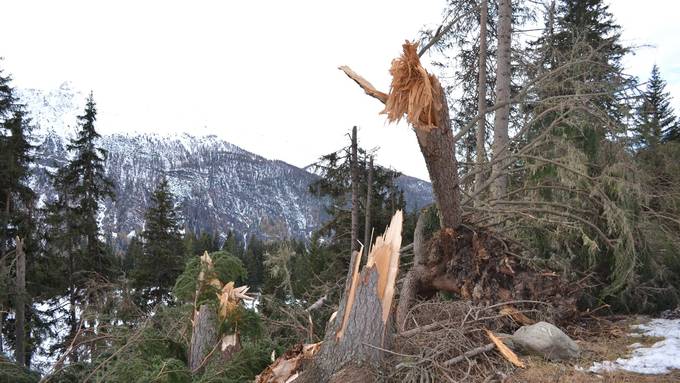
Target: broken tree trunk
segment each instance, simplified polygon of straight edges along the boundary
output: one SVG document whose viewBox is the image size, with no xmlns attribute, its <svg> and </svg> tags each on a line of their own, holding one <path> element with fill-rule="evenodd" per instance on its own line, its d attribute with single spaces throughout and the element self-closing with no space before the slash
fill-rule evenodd
<svg viewBox="0 0 680 383">
<path fill-rule="evenodd" d="M 384 235 L 378 238 L 372 248 L 364 267 L 360 273 L 361 251 L 353 253 L 343 296 L 336 316 L 328 324 L 325 338 L 318 353 L 311 365 L 300 377 L 300 382 L 325 382 L 337 380 L 338 376 L 352 370 L 355 375 L 361 371 L 366 375 L 365 367 L 379 364 L 383 359 L 383 350 L 389 348 L 393 335 L 392 316 L 392 305 L 398 268 L 403 216 L 402 211 L 397 211 Z"/>
<path fill-rule="evenodd" d="M 200 372 L 204 360 L 216 345 L 218 336 L 217 320 L 217 316 L 214 308 L 209 305 L 202 305 L 195 313 L 194 317 L 189 355 L 189 366 L 192 373 Z"/>
<path fill-rule="evenodd" d="M 16 245 L 15 254 L 16 252 L 16 284 L 15 333 L 15 359 L 17 364 L 21 366 L 25 366 L 25 301 L 26 294 L 25 287 L 26 259 L 24 249 L 24 242 L 18 235 L 15 239 Z"/>
<path fill-rule="evenodd" d="M 461 224 L 461 211 L 459 181 L 451 121 L 445 93 L 436 77 L 430 74 L 421 66 L 417 52 L 417 44 L 406 42 L 403 46 L 403 55 L 392 62 L 390 72 L 393 76 L 389 94 L 376 90 L 369 82 L 345 66 L 339 68 L 368 94 L 386 104 L 384 112 L 390 121 L 397 121 L 406 116 L 407 121 L 414 127 L 419 146 L 425 160 L 432 185 L 436 202 L 440 212 L 441 227 L 456 228 Z"/>
<path fill-rule="evenodd" d="M 401 57 L 393 61 L 390 71 L 393 77 L 389 94 L 377 90 L 366 80 L 347 67 L 339 67 L 368 94 L 384 103 L 388 120 L 397 121 L 405 116 L 408 122 L 413 126 L 428 169 L 438 207 L 441 230 L 426 241 L 421 228 L 415 232 L 414 251 L 414 265 L 405 282 L 399 307 L 397 312 L 398 326 L 402 326 L 411 302 L 415 296 L 430 297 L 438 291 L 447 291 L 477 303 L 490 303 L 516 299 L 545 300 L 555 303 L 559 317 L 567 317 L 575 312 L 574 300 L 567 294 L 563 280 L 553 273 L 545 273 L 528 269 L 512 252 L 519 253 L 521 249 L 508 249 L 508 245 L 487 230 L 480 230 L 461 224 L 461 210 L 459 184 L 452 132 L 446 98 L 439 82 L 420 65 L 415 44 L 407 43 L 403 45 L 404 51 Z M 499 67 L 503 70 L 497 94 L 500 99 L 509 99 L 510 52 L 507 46 L 510 42 L 511 0 L 503 0 L 501 22 L 505 49 L 499 58 Z M 507 127 L 507 108 L 497 110 L 495 128 Z M 499 150 L 495 150 L 493 156 L 499 156 Z"/>
<path fill-rule="evenodd" d="M 189 366 L 193 374 L 200 373 L 208 361 L 215 358 L 222 363 L 229 361 L 241 348 L 240 337 L 237 329 L 227 333 L 220 333 L 221 324 L 233 315 L 238 308 L 241 300 L 253 299 L 246 294 L 249 288 L 247 286 L 235 287 L 234 282 L 223 283 L 217 278 L 211 257 L 206 251 L 200 258 L 201 266 L 198 278 L 194 305 L 195 309 L 192 320 L 192 333 L 189 351 Z M 198 298 L 209 289 L 219 289 L 217 296 L 219 303 L 217 313 L 214 307 L 208 304 L 202 304 L 196 309 L 198 305 Z"/>
</svg>

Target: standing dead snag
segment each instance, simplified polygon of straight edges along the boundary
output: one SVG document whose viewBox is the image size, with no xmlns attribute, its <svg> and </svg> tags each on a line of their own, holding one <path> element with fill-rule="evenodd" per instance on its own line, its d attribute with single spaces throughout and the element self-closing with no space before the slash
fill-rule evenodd
<svg viewBox="0 0 680 383">
<path fill-rule="evenodd" d="M 350 171 L 351 173 L 351 199 L 352 203 L 351 218 L 351 242 L 350 251 L 354 251 L 358 249 L 359 214 L 359 181 L 357 131 L 357 127 L 355 125 L 352 130 L 351 141 Z"/>
<path fill-rule="evenodd" d="M 390 72 L 393 77 L 389 94 L 377 90 L 366 80 L 345 66 L 340 67 L 343 72 L 358 84 L 369 95 L 386 104 L 384 112 L 390 121 L 398 121 L 405 116 L 407 120 L 414 128 L 420 149 L 424 157 L 432 185 L 437 205 L 440 211 L 441 227 L 456 228 L 461 224 L 461 211 L 459 182 L 453 135 L 446 96 L 437 78 L 426 71 L 421 65 L 417 52 L 417 44 L 406 42 L 403 46 L 403 54 L 392 62 Z"/>
<path fill-rule="evenodd" d="M 403 220 L 402 211 L 397 211 L 383 236 L 376 239 L 365 265 L 360 272 L 361 251 L 353 252 L 344 292 L 337 315 L 328 324 L 324 341 L 311 366 L 300 377 L 300 382 L 321 382 L 332 381 L 333 376 L 351 370 L 366 371 L 358 366 L 376 364 L 383 360 L 383 349 L 389 348 L 393 332 L 392 319 L 392 305 L 399 265 L 399 252 L 401 245 L 401 235 Z"/>
</svg>

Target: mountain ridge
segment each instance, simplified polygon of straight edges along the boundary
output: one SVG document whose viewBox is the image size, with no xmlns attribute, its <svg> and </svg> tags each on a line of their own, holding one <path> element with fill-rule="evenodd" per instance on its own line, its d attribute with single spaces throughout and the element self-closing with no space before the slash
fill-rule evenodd
<svg viewBox="0 0 680 383">
<path fill-rule="evenodd" d="M 144 212 L 149 205 L 150 195 L 160 177 L 165 176 L 181 210 L 186 228 L 194 232 L 209 231 L 225 237 L 230 230 L 246 235 L 257 235 L 267 238 L 307 238 L 324 220 L 324 202 L 310 194 L 307 187 L 319 176 L 306 170 L 276 159 L 269 159 L 241 148 L 214 135 L 195 136 L 188 133 L 171 134 L 143 133 L 102 134 L 100 144 L 108 153 L 105 170 L 115 183 L 116 201 L 105 201 L 100 218 L 103 231 L 114 241 L 123 242 L 132 234 L 143 230 Z M 35 125 L 36 163 L 31 183 L 39 197 L 39 207 L 55 197 L 49 181 L 49 174 L 65 164 L 68 157 L 66 142 L 75 135 L 77 116 L 84 104 L 85 97 L 65 83 L 56 90 L 44 91 L 33 89 L 19 91 L 20 97 Z M 404 192 L 410 210 L 432 202 L 431 188 L 428 182 L 403 175 L 397 182 Z"/>
</svg>

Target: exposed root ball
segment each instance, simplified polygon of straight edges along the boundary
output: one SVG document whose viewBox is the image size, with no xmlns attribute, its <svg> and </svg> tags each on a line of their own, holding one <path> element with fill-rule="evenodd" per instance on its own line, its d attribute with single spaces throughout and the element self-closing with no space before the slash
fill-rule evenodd
<svg viewBox="0 0 680 383">
<path fill-rule="evenodd" d="M 446 229 L 436 233 L 427 245 L 420 269 L 417 292 L 422 296 L 431 296 L 437 291 L 447 291 L 478 304 L 487 304 L 515 300 L 532 300 L 550 302 L 557 310 L 558 319 L 565 319 L 576 313 L 575 299 L 569 285 L 559 276 L 554 273 L 534 270 L 523 264 L 506 250 L 506 244 L 487 231 L 474 231 L 463 226 L 456 230 Z"/>
</svg>

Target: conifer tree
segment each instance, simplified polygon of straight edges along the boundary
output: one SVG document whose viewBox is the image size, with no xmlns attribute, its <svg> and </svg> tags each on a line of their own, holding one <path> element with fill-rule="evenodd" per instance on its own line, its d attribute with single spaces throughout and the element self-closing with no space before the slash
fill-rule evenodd
<svg viewBox="0 0 680 383">
<path fill-rule="evenodd" d="M 663 141 L 665 138 L 673 136 L 673 130 L 678 130 L 678 125 L 673 109 L 670 105 L 671 98 L 669 93 L 665 91 L 666 82 L 661 77 L 658 66 L 654 64 L 646 90 L 643 94 L 640 105 L 637 107 L 635 116 L 636 124 L 634 130 L 636 147 L 641 148 L 654 147 Z"/>
<path fill-rule="evenodd" d="M 24 327 L 26 308 L 29 303 L 27 293 L 13 291 L 9 263 L 19 264 L 10 260 L 10 252 L 16 249 L 16 237 L 21 238 L 22 242 L 30 246 L 34 227 L 32 223 L 32 207 L 35 195 L 28 185 L 29 167 L 32 160 L 31 152 L 32 148 L 29 142 L 30 128 L 29 121 L 10 84 L 11 78 L 0 70 L 0 288 L 3 292 L 0 296 L 0 351 L 2 351 L 2 332 L 8 332 L 5 326 L 6 309 L 11 305 L 14 310 L 14 322 Z M 18 363 L 23 366 L 30 364 L 30 357 L 26 353 L 26 331 L 17 328 L 14 344 Z M 32 251 L 27 245 L 24 250 Z"/>
<path fill-rule="evenodd" d="M 568 138 L 586 153 L 590 160 L 594 160 L 601 144 L 607 135 L 606 129 L 623 131 L 622 124 L 629 106 L 618 98 L 620 92 L 631 85 L 630 80 L 622 75 L 621 58 L 629 51 L 620 42 L 620 28 L 615 22 L 603 0 L 562 0 L 550 6 L 543 35 L 531 44 L 534 66 L 528 70 L 528 78 L 536 80 L 548 74 L 549 81 L 544 79 L 537 88 L 534 97 L 542 101 L 536 107 L 528 108 L 534 116 L 540 115 L 565 97 L 572 99 L 574 114 L 579 114 L 578 119 L 581 123 L 561 128 L 558 133 Z M 546 113 L 541 119 L 544 125 L 549 125 L 555 118 L 556 113 Z M 587 104 L 588 112 L 582 112 L 582 104 Z M 610 123 L 605 125 L 600 122 L 605 117 Z M 529 140 L 540 132 L 528 135 Z"/>
<path fill-rule="evenodd" d="M 123 273 L 128 276 L 132 273 L 135 268 L 135 261 L 140 259 L 143 255 L 143 243 L 137 236 L 133 237 L 128 245 L 126 252 L 122 261 L 122 266 L 121 268 Z"/>
<path fill-rule="evenodd" d="M 114 262 L 101 239 L 98 220 L 100 205 L 105 198 L 114 198 L 113 183 L 105 174 L 104 166 L 107 152 L 96 145 L 100 136 L 94 128 L 97 111 L 92 92 L 87 100 L 83 115 L 78 116 L 79 130 L 75 138 L 70 141 L 67 147 L 72 156 L 68 163 L 53 176 L 53 184 L 58 197 L 46 206 L 46 231 L 47 253 L 53 258 L 63 258 L 61 274 L 63 275 L 62 286 L 69 298 L 68 319 L 70 330 L 69 338 L 75 336 L 78 323 L 76 305 L 84 302 L 83 290 L 87 281 L 96 275 L 111 277 L 114 270 Z M 72 361 L 77 361 L 78 355 L 72 355 Z"/>
<path fill-rule="evenodd" d="M 84 114 L 78 117 L 78 122 L 80 129 L 75 139 L 71 140 L 66 149 L 74 155 L 65 167 L 59 170 L 55 179 L 56 188 L 62 193 L 61 197 L 66 211 L 59 212 L 71 219 L 66 236 L 70 237 L 81 257 L 81 268 L 105 275 L 111 274 L 112 263 L 110 259 L 106 259 L 105 247 L 99 236 L 98 214 L 100 209 L 100 205 L 104 199 L 114 197 L 113 183 L 105 174 L 104 164 L 106 159 L 107 151 L 97 146 L 97 141 L 101 137 L 96 131 L 94 126 L 97 112 L 92 92 L 87 100 Z"/>
<path fill-rule="evenodd" d="M 332 245 L 341 248 L 349 248 L 351 225 L 351 172 L 349 146 L 338 151 L 322 156 L 315 166 L 320 172 L 322 177 L 310 185 L 309 191 L 319 197 L 332 199 L 332 203 L 328 204 L 325 209 L 329 219 L 319 231 L 319 235 L 326 235 L 334 237 Z M 396 185 L 396 180 L 401 174 L 393 170 L 374 165 L 372 177 L 371 220 L 369 227 L 374 228 L 381 228 L 387 225 L 394 211 L 405 208 L 405 200 L 402 192 Z M 368 163 L 371 155 L 359 146 L 359 195 L 367 195 Z M 359 217 L 366 217 L 366 199 L 359 199 Z M 358 238 L 365 238 L 365 228 L 359 228 Z"/>
<path fill-rule="evenodd" d="M 169 184 L 166 178 L 162 178 L 159 182 L 151 197 L 151 205 L 148 209 L 145 216 L 145 228 L 142 234 L 143 250 L 140 258 L 135 260 L 135 267 L 132 273 L 134 287 L 138 288 L 144 304 L 156 305 L 163 303 L 168 303 L 172 300 L 170 293 L 178 277 L 184 269 L 186 258 L 186 253 L 183 243 L 180 228 L 180 220 L 178 211 L 175 205 L 173 196 L 169 188 Z"/>
<path fill-rule="evenodd" d="M 247 246 L 244 252 L 241 252 L 241 259 L 247 271 L 248 276 L 247 285 L 256 288 L 262 287 L 265 281 L 265 275 L 266 273 L 264 264 L 265 252 L 265 244 L 257 236 L 253 235 L 248 240 Z"/>
<path fill-rule="evenodd" d="M 34 193 L 28 186 L 29 166 L 32 161 L 31 152 L 32 147 L 29 142 L 30 126 L 23 108 L 15 97 L 13 88 L 9 84 L 11 78 L 3 75 L 0 70 L 0 242 L 0 256 L 5 254 L 13 248 L 14 237 L 18 234 L 25 235 L 28 228 L 26 222 L 31 202 L 34 198 Z M 24 232 L 20 233 L 23 228 Z"/>
</svg>

